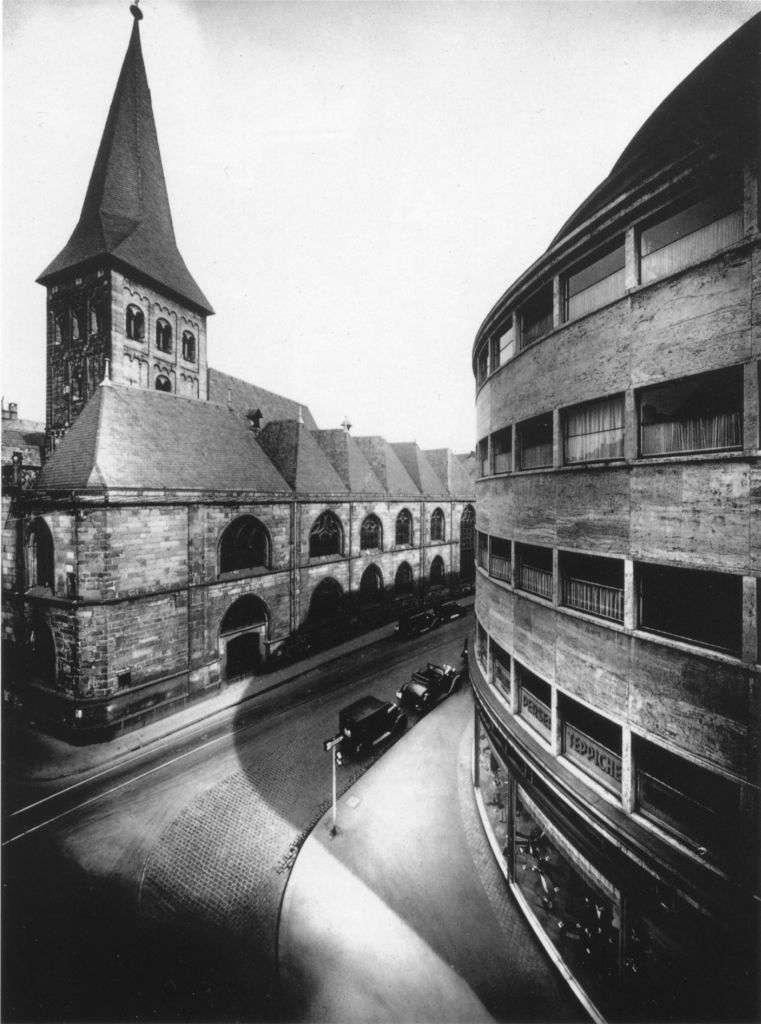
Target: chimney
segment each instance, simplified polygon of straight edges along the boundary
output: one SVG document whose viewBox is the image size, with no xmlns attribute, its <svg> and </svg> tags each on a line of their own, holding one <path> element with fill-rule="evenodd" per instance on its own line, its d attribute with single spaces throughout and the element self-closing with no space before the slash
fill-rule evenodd
<svg viewBox="0 0 761 1024">
<path fill-rule="evenodd" d="M 17 403 L 9 403 L 6 409 L 5 405 L 3 405 L 2 410 L 2 417 L 3 421 L 12 420 L 17 420 L 18 408 Z"/>
</svg>

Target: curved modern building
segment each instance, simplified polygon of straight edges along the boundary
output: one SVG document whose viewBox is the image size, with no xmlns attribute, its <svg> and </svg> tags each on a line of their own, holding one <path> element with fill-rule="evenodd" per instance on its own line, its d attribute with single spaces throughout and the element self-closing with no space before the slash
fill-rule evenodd
<svg viewBox="0 0 761 1024">
<path fill-rule="evenodd" d="M 759 55 L 761 16 L 756 16 L 704 61 L 664 102 L 638 132 L 609 175 L 562 228 L 546 252 L 501 296 L 480 327 L 473 347 L 478 439 L 476 633 L 470 669 L 475 705 L 474 788 L 489 842 L 521 909 L 593 1018 L 628 1020 L 757 1019 L 759 872 L 759 613 L 761 558 L 759 403 L 761 340 L 761 243 L 759 237 Z"/>
</svg>

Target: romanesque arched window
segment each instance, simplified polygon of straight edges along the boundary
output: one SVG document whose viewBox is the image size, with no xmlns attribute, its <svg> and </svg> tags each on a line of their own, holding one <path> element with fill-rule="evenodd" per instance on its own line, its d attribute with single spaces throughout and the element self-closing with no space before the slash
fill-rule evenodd
<svg viewBox="0 0 761 1024">
<path fill-rule="evenodd" d="M 411 566 L 406 562 L 402 562 L 398 567 L 395 578 L 395 594 L 400 595 L 410 593 L 413 588 L 413 574 Z"/>
<path fill-rule="evenodd" d="M 411 513 L 405 508 L 400 511 L 397 517 L 396 524 L 396 545 L 410 545 L 413 541 L 413 523 Z"/>
<path fill-rule="evenodd" d="M 55 591 L 55 575 L 54 546 L 52 534 L 45 520 L 37 517 L 31 524 L 27 533 L 26 550 L 26 569 L 27 587 L 43 587 Z"/>
<path fill-rule="evenodd" d="M 192 362 L 196 362 L 196 340 L 192 332 L 186 330 L 183 332 L 182 339 L 182 357 L 185 361 Z"/>
<path fill-rule="evenodd" d="M 445 521 L 443 512 L 440 508 L 436 508 L 431 516 L 430 525 L 430 536 L 431 542 L 443 542 L 445 539 Z"/>
<path fill-rule="evenodd" d="M 161 318 L 156 321 L 156 347 L 161 351 L 167 353 L 171 353 L 172 349 L 172 330 L 171 326 L 167 320 Z"/>
<path fill-rule="evenodd" d="M 319 557 L 329 555 L 341 554 L 343 545 L 343 532 L 340 522 L 334 513 L 328 510 L 319 515 L 311 528 L 309 538 L 309 557 Z"/>
<path fill-rule="evenodd" d="M 171 382 L 167 376 L 161 374 L 156 377 L 155 384 L 155 389 L 159 391 L 171 393 L 172 389 Z"/>
<path fill-rule="evenodd" d="M 219 545 L 219 572 L 224 573 L 269 566 L 270 548 L 268 533 L 260 521 L 252 516 L 244 515 L 231 522 L 223 532 Z"/>
<path fill-rule="evenodd" d="M 436 556 L 431 563 L 430 572 L 430 581 L 431 585 L 443 585 L 445 582 L 445 566 L 443 560 L 440 556 Z"/>
<path fill-rule="evenodd" d="M 143 341 L 145 336 L 145 318 L 141 309 L 132 304 L 127 307 L 126 314 L 126 335 L 129 340 Z"/>
<path fill-rule="evenodd" d="M 366 517 L 361 526 L 360 535 L 360 550 L 367 550 L 382 549 L 382 525 L 379 519 L 376 515 L 372 514 Z"/>
</svg>

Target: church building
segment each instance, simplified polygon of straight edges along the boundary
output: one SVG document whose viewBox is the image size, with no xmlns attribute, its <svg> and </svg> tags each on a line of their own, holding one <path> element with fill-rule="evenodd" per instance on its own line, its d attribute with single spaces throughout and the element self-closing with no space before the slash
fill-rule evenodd
<svg viewBox="0 0 761 1024">
<path fill-rule="evenodd" d="M 78 222 L 69 241 L 37 279 L 47 290 L 47 391 L 43 465 L 22 477 L 9 468 L 3 500 L 3 601 L 4 699 L 31 711 L 38 725 L 78 742 L 96 741 L 178 709 L 245 675 L 255 679 L 286 657 L 473 587 L 475 547 L 474 484 L 466 462 L 446 449 L 423 452 L 415 443 L 391 444 L 381 437 L 354 437 L 347 422 L 341 429 L 319 429 L 307 406 L 208 367 L 207 319 L 214 311 L 177 248 L 140 41 L 140 9 L 133 5 L 133 29 Z"/>
</svg>

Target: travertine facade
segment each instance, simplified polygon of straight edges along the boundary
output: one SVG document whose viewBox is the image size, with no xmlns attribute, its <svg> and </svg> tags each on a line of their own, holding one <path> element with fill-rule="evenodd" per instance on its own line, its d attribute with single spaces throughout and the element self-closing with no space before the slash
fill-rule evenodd
<svg viewBox="0 0 761 1024">
<path fill-rule="evenodd" d="M 475 745 L 476 791 L 488 838 L 517 900 L 591 1014 L 598 1019 L 743 1019 L 755 1012 L 759 884 L 759 611 L 760 543 L 759 360 L 761 356 L 759 196 L 759 20 L 757 16 L 703 63 L 646 122 L 608 177 L 564 226 L 545 254 L 502 296 L 479 329 L 472 354 L 477 393 L 477 619 L 471 675 L 477 706 Z"/>
</svg>

